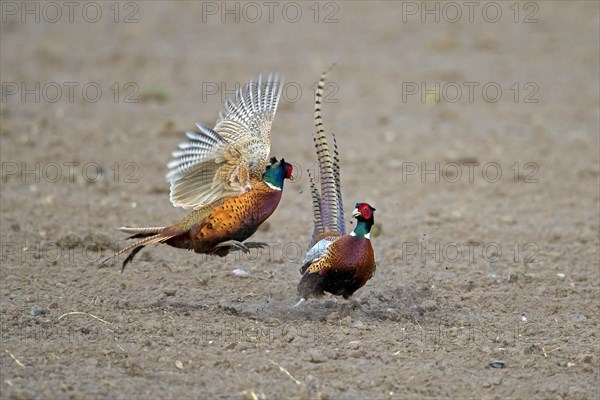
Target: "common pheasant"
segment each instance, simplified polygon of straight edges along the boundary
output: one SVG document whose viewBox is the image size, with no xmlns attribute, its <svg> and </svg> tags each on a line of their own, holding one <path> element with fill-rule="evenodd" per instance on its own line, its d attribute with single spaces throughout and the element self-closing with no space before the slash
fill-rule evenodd
<svg viewBox="0 0 600 400">
<path fill-rule="evenodd" d="M 302 276 L 297 289 L 300 299 L 295 307 L 299 306 L 312 296 L 319 297 L 326 292 L 348 298 L 357 290 L 365 285 L 375 272 L 376 266 L 373 249 L 370 239 L 370 231 L 374 221 L 374 208 L 366 203 L 357 203 L 352 215 L 358 220 L 355 229 L 348 236 L 345 229 L 340 181 L 339 155 L 335 135 L 333 135 L 333 154 L 330 148 L 323 127 L 321 111 L 322 96 L 327 71 L 322 74 L 315 95 L 315 119 L 316 131 L 314 138 L 320 173 L 320 192 L 309 170 L 314 220 L 313 236 L 300 270 Z"/>
<path fill-rule="evenodd" d="M 236 94 L 236 101 L 227 100 L 214 129 L 202 124 L 197 124 L 197 131 L 186 132 L 188 141 L 180 144 L 173 154 L 174 159 L 169 163 L 170 199 L 174 206 L 195 209 L 192 213 L 172 226 L 164 227 L 123 227 L 118 229 L 131 235 L 127 239 L 139 239 L 105 260 L 130 251 L 122 265 L 122 272 L 125 267 L 144 246 L 161 243 L 205 254 L 224 256 L 233 251 L 264 247 L 266 243 L 256 242 L 245 242 L 275 210 L 280 202 L 285 179 L 292 179 L 293 166 L 282 159 L 268 158 L 270 150 L 270 132 L 283 84 L 276 75 L 271 74 L 263 84 L 260 75 L 256 82 L 249 81 L 245 88 L 240 88 Z"/>
</svg>

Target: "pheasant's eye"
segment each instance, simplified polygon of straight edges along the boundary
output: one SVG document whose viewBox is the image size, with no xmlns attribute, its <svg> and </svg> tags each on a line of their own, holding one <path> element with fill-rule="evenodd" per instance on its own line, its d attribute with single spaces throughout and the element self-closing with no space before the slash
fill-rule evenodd
<svg viewBox="0 0 600 400">
<path fill-rule="evenodd" d="M 287 179 L 291 179 L 293 171 L 293 169 L 292 165 L 287 165 L 286 168 L 286 177 Z"/>
</svg>

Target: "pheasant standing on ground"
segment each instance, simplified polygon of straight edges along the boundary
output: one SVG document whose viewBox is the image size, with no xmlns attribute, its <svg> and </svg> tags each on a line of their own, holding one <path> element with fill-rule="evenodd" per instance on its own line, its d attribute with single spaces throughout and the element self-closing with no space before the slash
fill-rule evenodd
<svg viewBox="0 0 600 400">
<path fill-rule="evenodd" d="M 173 205 L 195 210 L 189 215 L 170 227 L 118 228 L 122 231 L 132 235 L 127 239 L 140 239 L 104 261 L 131 250 L 123 263 L 122 270 L 144 246 L 161 243 L 205 254 L 224 256 L 233 251 L 264 247 L 267 243 L 253 242 L 244 243 L 275 210 L 280 202 L 285 179 L 292 179 L 292 166 L 283 159 L 269 158 L 271 125 L 275 115 L 283 84 L 276 75 L 271 74 L 264 83 L 259 75 L 257 82 L 249 81 L 245 88 L 237 91 L 235 101 L 227 100 L 214 129 L 202 124 L 197 124 L 197 131 L 187 132 L 188 141 L 180 144 L 173 154 L 174 159 L 169 163 L 170 198 Z"/>
<path fill-rule="evenodd" d="M 321 112 L 322 95 L 327 72 L 323 72 L 315 96 L 315 119 L 316 131 L 314 139 L 319 165 L 321 190 L 319 191 L 309 170 L 314 218 L 314 229 L 312 239 L 300 270 L 302 277 L 298 286 L 299 300 L 295 307 L 299 306 L 311 296 L 319 297 L 328 292 L 334 295 L 340 295 L 347 299 L 373 276 L 376 266 L 373 250 L 370 239 L 370 231 L 374 221 L 374 208 L 366 203 L 357 203 L 353 215 L 357 220 L 357 227 L 347 236 L 345 229 L 342 198 L 340 186 L 340 174 L 337 144 L 333 135 L 333 155 L 330 149 L 323 128 Z"/>
</svg>

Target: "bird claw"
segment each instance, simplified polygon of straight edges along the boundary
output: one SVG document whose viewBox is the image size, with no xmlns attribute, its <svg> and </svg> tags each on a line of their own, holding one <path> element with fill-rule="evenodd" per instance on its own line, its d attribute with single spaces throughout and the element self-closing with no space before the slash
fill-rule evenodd
<svg viewBox="0 0 600 400">
<path fill-rule="evenodd" d="M 253 248 L 259 248 L 261 249 L 269 246 L 269 244 L 265 242 L 245 242 L 244 244 L 248 249 Z"/>
<path fill-rule="evenodd" d="M 244 253 L 249 253 L 251 248 L 261 248 L 268 247 L 268 243 L 262 242 L 248 242 L 244 243 L 234 240 L 230 240 L 228 241 L 222 242 L 215 246 L 214 249 L 226 248 L 228 252 L 241 251 Z"/>
<path fill-rule="evenodd" d="M 249 253 L 249 249 L 244 243 L 237 241 L 233 240 L 229 240 L 229 241 L 222 242 L 215 246 L 215 248 L 229 248 L 231 252 L 232 251 L 241 251 L 245 253 Z"/>
</svg>

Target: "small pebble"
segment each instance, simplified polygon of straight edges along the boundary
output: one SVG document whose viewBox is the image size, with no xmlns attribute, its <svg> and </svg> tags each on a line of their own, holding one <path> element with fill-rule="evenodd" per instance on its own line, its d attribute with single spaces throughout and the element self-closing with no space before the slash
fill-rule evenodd
<svg viewBox="0 0 600 400">
<path fill-rule="evenodd" d="M 578 313 L 574 313 L 573 316 L 573 320 L 576 322 L 581 322 L 586 320 L 587 318 L 584 316 Z"/>
<path fill-rule="evenodd" d="M 314 349 L 310 349 L 312 350 L 309 350 L 310 361 L 314 363 L 322 363 L 326 361 L 327 360 L 325 356 L 319 351 Z"/>
<path fill-rule="evenodd" d="M 232 271 L 234 275 L 241 277 L 245 277 L 249 276 L 249 273 L 243 269 L 241 268 L 237 268 Z"/>
<path fill-rule="evenodd" d="M 38 316 L 45 315 L 47 312 L 48 311 L 44 309 L 36 306 L 33 306 L 30 311 L 30 314 L 33 316 Z"/>
<path fill-rule="evenodd" d="M 359 340 L 349 341 L 348 346 L 349 348 L 355 350 L 359 348 L 361 342 Z"/>
<path fill-rule="evenodd" d="M 495 368 L 504 368 L 506 367 L 506 363 L 504 361 L 500 360 L 494 360 L 489 363 L 489 365 L 490 367 Z"/>
</svg>

